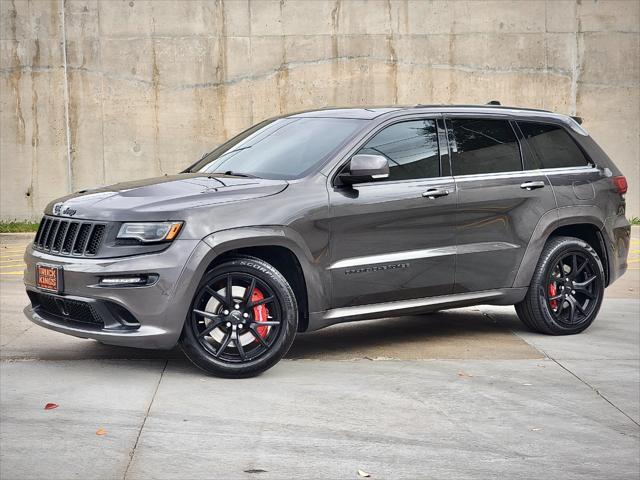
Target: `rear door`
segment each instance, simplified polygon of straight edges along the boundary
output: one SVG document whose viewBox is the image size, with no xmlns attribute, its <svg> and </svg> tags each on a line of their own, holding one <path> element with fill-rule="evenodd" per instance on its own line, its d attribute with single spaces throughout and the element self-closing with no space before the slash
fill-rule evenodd
<svg viewBox="0 0 640 480">
<path fill-rule="evenodd" d="M 454 181 L 450 175 L 443 121 L 438 131 L 436 118 L 415 118 L 403 120 L 394 120 L 369 136 L 355 152 L 385 156 L 389 160 L 390 176 L 385 180 L 355 185 L 351 188 L 329 188 L 331 216 L 330 268 L 333 286 L 333 307 L 344 307 L 449 294 L 453 291 L 455 260 L 455 227 L 456 191 Z"/>
<path fill-rule="evenodd" d="M 531 151 L 531 161 L 528 166 L 525 162 L 525 169 L 543 169 L 553 187 L 559 207 L 581 205 L 607 204 L 607 200 L 596 201 L 596 195 L 608 196 L 610 189 L 610 182 L 594 165 L 563 126 L 551 123 L 526 121 L 518 121 L 517 124 Z"/>
<path fill-rule="evenodd" d="M 504 116 L 449 115 L 446 121 L 451 151 L 451 167 L 458 191 L 458 204 L 456 213 L 457 245 L 457 260 L 454 292 L 461 293 L 511 287 L 529 241 L 538 221 L 543 214 L 557 206 L 548 178 L 543 173 L 523 170 L 523 147 L 514 124 Z"/>
</svg>

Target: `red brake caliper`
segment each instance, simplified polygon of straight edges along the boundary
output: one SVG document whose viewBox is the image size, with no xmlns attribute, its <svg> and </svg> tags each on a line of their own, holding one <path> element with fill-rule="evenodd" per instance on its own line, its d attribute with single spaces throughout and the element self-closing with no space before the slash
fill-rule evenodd
<svg viewBox="0 0 640 480">
<path fill-rule="evenodd" d="M 266 322 L 268 319 L 268 310 L 264 304 L 257 306 L 253 308 L 253 312 L 254 318 L 257 322 Z M 257 288 L 255 288 L 252 294 L 251 301 L 253 303 L 264 299 L 263 293 Z M 256 332 L 263 338 L 267 337 L 269 326 L 256 327 Z"/>
<path fill-rule="evenodd" d="M 552 297 L 556 296 L 557 292 L 556 286 L 555 283 L 550 283 L 549 286 L 549 296 Z M 558 304 L 557 300 L 552 300 L 548 303 L 550 303 L 551 308 L 555 310 L 558 308 Z"/>
</svg>

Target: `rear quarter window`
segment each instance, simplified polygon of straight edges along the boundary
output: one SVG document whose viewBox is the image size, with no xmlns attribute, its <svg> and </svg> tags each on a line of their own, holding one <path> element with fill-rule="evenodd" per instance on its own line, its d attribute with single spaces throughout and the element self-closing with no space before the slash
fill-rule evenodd
<svg viewBox="0 0 640 480">
<path fill-rule="evenodd" d="M 573 139 L 561 126 L 556 125 L 531 122 L 517 122 L 528 144 L 533 151 L 532 165 L 528 166 L 531 169 L 576 167 L 589 165 L 589 161 Z"/>
</svg>

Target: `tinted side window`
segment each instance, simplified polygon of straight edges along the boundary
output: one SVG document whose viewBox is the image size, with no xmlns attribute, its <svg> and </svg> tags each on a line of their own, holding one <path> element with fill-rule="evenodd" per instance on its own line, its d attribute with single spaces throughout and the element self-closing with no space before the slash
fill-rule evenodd
<svg viewBox="0 0 640 480">
<path fill-rule="evenodd" d="M 434 120 L 420 120 L 398 123 L 387 127 L 372 138 L 358 153 L 384 155 L 389 161 L 390 174 L 388 180 L 401 180 L 436 177 L 440 176 L 440 167 L 437 130 Z"/>
<path fill-rule="evenodd" d="M 487 119 L 453 119 L 449 122 L 452 127 L 452 149 L 454 153 L 452 160 L 453 175 L 463 175 L 515 171 L 522 170 L 522 165 L 518 141 L 508 121 Z"/>
<path fill-rule="evenodd" d="M 575 142 L 563 128 L 556 125 L 544 124 L 529 122 L 517 122 L 524 136 L 533 150 L 536 157 L 532 169 L 539 168 L 558 168 L 580 166 L 585 166 L 589 164 L 587 159 Z"/>
</svg>

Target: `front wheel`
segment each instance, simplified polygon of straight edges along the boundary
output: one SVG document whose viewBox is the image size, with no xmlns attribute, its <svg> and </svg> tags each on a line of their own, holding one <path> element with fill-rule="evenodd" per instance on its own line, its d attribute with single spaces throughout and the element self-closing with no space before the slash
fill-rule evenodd
<svg viewBox="0 0 640 480">
<path fill-rule="evenodd" d="M 543 250 L 525 299 L 516 305 L 516 312 L 525 325 L 535 332 L 553 335 L 563 335 L 579 333 L 589 327 L 598 314 L 604 295 L 605 278 L 602 263 L 598 255 L 590 245 L 579 239 L 571 237 L 557 237 L 550 240 Z"/>
<path fill-rule="evenodd" d="M 253 257 L 237 257 L 215 267 L 204 276 L 196 292 L 182 332 L 181 345 L 187 357 L 197 366 L 208 373 L 218 376 L 236 378 L 254 376 L 275 365 L 288 352 L 297 331 L 298 313 L 296 299 L 292 289 L 280 272 L 267 262 Z"/>
</svg>

